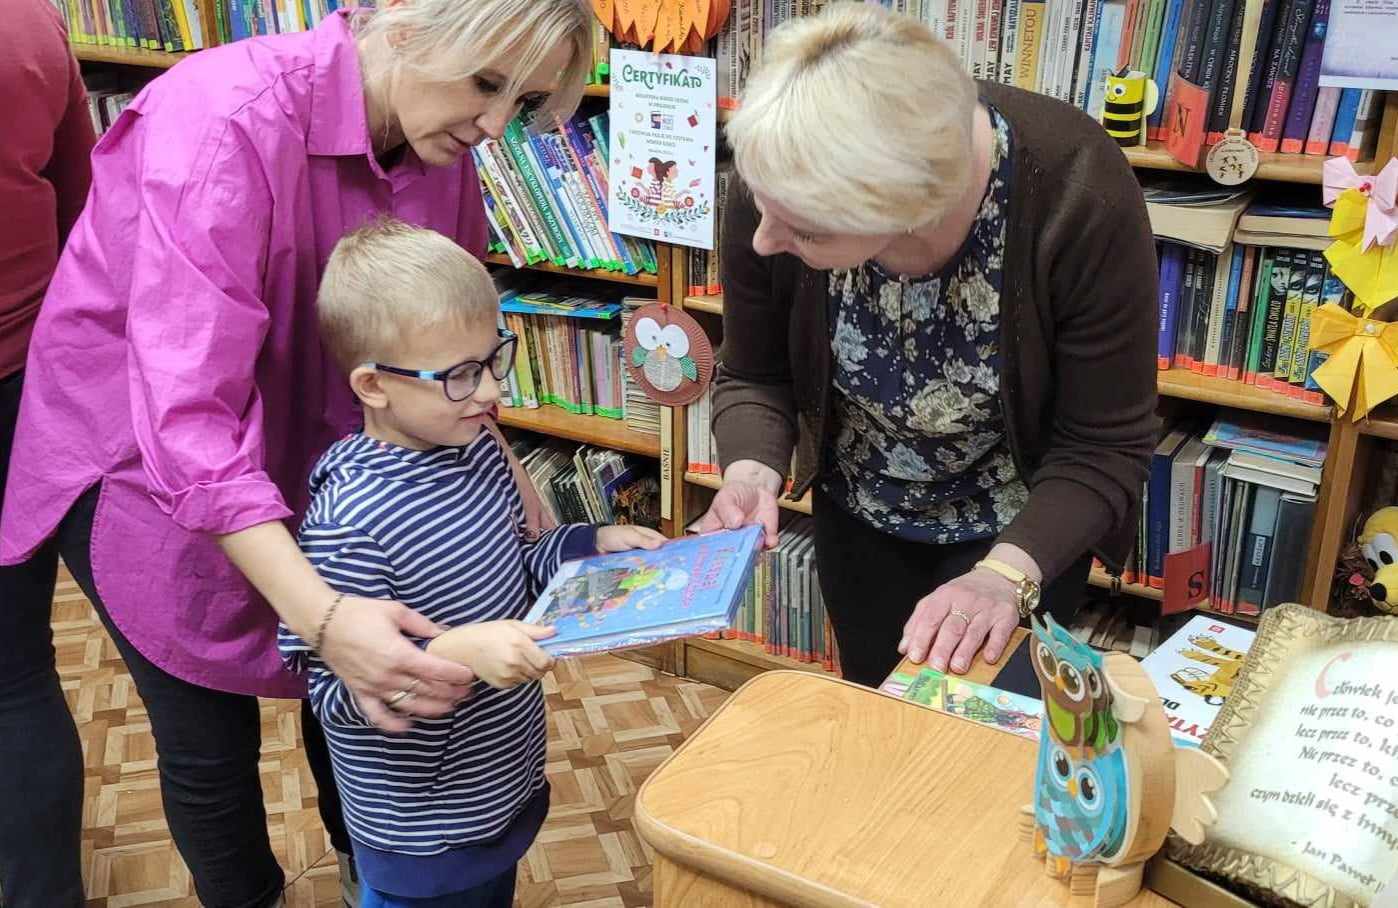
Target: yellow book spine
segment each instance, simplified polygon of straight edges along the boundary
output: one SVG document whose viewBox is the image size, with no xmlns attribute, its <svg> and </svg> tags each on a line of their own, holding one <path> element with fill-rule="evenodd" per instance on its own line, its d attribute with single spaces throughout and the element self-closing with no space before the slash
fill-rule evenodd
<svg viewBox="0 0 1398 908">
<path fill-rule="evenodd" d="M 1021 4 L 1019 24 L 1020 33 L 1018 43 L 1014 74 L 1014 83 L 1017 87 L 1034 92 L 1036 86 L 1046 11 L 1046 4 L 1040 0 L 1027 0 Z"/>
</svg>

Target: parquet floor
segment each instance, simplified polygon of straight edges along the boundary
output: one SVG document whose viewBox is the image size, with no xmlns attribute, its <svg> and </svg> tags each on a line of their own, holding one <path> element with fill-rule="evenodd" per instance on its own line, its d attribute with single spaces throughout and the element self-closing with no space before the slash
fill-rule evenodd
<svg viewBox="0 0 1398 908">
<path fill-rule="evenodd" d="M 651 853 L 631 828 L 632 804 L 640 783 L 727 695 L 717 688 L 660 675 L 643 666 L 607 655 L 563 663 L 545 680 L 550 726 L 547 773 L 553 790 L 550 818 L 520 869 L 517 904 L 527 908 L 562 905 L 584 908 L 631 908 L 650 904 Z M 64 692 L 77 720 L 85 754 L 83 861 L 89 908 L 197 908 L 187 870 L 170 842 L 161 808 L 153 744 L 146 712 L 114 647 L 77 586 L 61 576 L 52 620 Z M 272 844 L 288 876 L 287 904 L 293 908 L 329 908 L 340 905 L 336 866 L 316 810 L 316 791 L 301 749 L 295 701 L 264 701 L 261 773 Z"/>
</svg>

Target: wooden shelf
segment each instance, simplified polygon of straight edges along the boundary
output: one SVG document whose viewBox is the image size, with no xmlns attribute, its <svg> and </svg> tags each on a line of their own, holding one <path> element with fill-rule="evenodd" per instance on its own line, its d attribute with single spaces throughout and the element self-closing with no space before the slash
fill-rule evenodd
<svg viewBox="0 0 1398 908">
<path fill-rule="evenodd" d="M 1322 180 L 1322 168 L 1326 156 L 1312 156 L 1296 154 L 1260 153 L 1260 163 L 1254 179 L 1299 183 L 1320 184 Z M 1162 142 L 1150 142 L 1146 146 L 1122 149 L 1133 168 L 1191 172 L 1203 172 L 1203 168 L 1192 168 L 1177 161 L 1166 150 Z M 1364 173 L 1365 164 L 1357 164 L 1355 168 Z"/>
<path fill-rule="evenodd" d="M 610 83 L 596 83 L 594 84 L 587 84 L 584 88 L 583 95 L 589 97 L 599 97 L 610 98 Z"/>
<path fill-rule="evenodd" d="M 1160 395 L 1206 402 L 1234 408 L 1319 422 L 1329 422 L 1331 413 L 1331 406 L 1313 404 L 1241 382 L 1205 376 L 1184 369 L 1172 369 L 1158 374 L 1158 387 Z"/>
<path fill-rule="evenodd" d="M 766 653 L 761 645 L 741 640 L 725 639 L 688 638 L 684 642 L 684 677 L 732 691 L 752 678 L 767 671 L 778 670 L 793 670 L 827 674 L 821 664 L 803 662 L 782 656 Z"/>
<path fill-rule="evenodd" d="M 524 270 L 542 271 L 550 273 L 605 281 L 634 286 L 640 286 L 653 288 L 658 287 L 658 278 L 656 274 L 642 273 L 631 275 L 621 272 L 575 269 L 557 266 L 549 263 L 537 263 L 526 266 Z M 485 262 L 510 267 L 515 267 L 508 256 L 500 253 L 488 253 L 485 258 Z"/>
<path fill-rule="evenodd" d="M 1373 412 L 1366 418 L 1358 423 L 1359 430 L 1362 434 L 1390 440 L 1398 440 L 1398 409 L 1391 405 Z"/>
<path fill-rule="evenodd" d="M 812 515 L 811 496 L 809 492 L 799 500 L 793 501 L 784 496 L 778 498 L 778 503 L 781 508 L 790 511 L 807 515 Z M 722 479 L 719 475 L 685 472 L 684 478 L 687 483 L 717 490 L 722 484 Z"/>
<path fill-rule="evenodd" d="M 1123 582 L 1120 587 L 1120 591 L 1123 595 L 1127 595 L 1159 601 L 1163 599 L 1163 590 L 1157 589 L 1141 584 Z M 1087 581 L 1091 586 L 1110 590 L 1112 585 L 1112 579 L 1106 571 L 1093 566 Z"/>
<path fill-rule="evenodd" d="M 74 55 L 79 61 L 107 63 L 166 69 L 170 68 L 188 57 L 191 52 L 169 53 L 161 51 L 154 51 L 122 46 L 79 43 L 69 43 Z"/>
<path fill-rule="evenodd" d="M 699 311 L 719 315 L 723 315 L 723 295 L 697 295 L 685 297 L 683 306 L 684 310 Z"/>
<path fill-rule="evenodd" d="M 661 455 L 659 437 L 630 430 L 623 421 L 594 416 L 584 416 L 573 414 L 561 408 L 549 405 L 534 409 L 502 407 L 499 411 L 501 425 L 602 447 L 657 458 Z"/>
</svg>

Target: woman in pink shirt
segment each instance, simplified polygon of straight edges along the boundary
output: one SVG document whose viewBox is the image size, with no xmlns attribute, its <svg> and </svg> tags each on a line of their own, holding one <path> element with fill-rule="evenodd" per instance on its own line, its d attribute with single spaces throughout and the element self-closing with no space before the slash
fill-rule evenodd
<svg viewBox="0 0 1398 908">
<path fill-rule="evenodd" d="M 469 147 L 502 131 L 523 106 L 569 114 L 577 104 L 591 54 L 588 15 L 576 0 L 400 0 L 375 13 L 335 13 L 312 32 L 245 41 L 195 54 L 147 87 L 94 149 L 91 194 L 59 264 L 35 328 L 0 529 L 0 563 L 21 562 L 52 537 L 115 640 L 150 714 L 167 818 L 202 904 L 216 908 L 276 904 L 284 878 L 269 846 L 257 765 L 260 739 L 258 697 L 304 697 L 303 680 L 283 672 L 275 641 L 278 618 L 318 648 L 378 725 L 402 729 L 414 715 L 441 715 L 470 690 L 470 670 L 426 653 L 411 639 L 435 636 L 436 626 L 395 602 L 336 596 L 302 556 L 287 528 L 307 507 L 307 476 L 318 454 L 361 422 L 351 395 L 317 337 L 314 303 L 320 271 L 341 234 L 382 213 L 444 233 L 478 256 L 484 254 L 487 224 Z M 302 713 L 326 821 L 339 850 L 348 851 L 319 729 Z"/>
</svg>

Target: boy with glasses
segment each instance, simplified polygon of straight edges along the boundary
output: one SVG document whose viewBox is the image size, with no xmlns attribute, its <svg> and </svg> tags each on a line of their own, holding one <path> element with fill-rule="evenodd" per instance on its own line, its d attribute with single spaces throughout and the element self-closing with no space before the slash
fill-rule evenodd
<svg viewBox="0 0 1398 908">
<path fill-rule="evenodd" d="M 539 680 L 553 663 L 537 643 L 553 631 L 518 621 L 562 561 L 599 553 L 658 547 L 665 538 L 652 530 L 631 526 L 564 526 L 529 539 L 512 471 L 495 436 L 482 429 L 516 354 L 515 336 L 497 328 L 498 295 L 483 266 L 440 233 L 382 220 L 341 238 L 326 267 L 316 303 L 322 341 L 345 371 L 364 411 L 364 430 L 334 444 L 311 473 L 312 503 L 298 535 L 302 548 L 325 580 L 341 594 L 389 598 L 405 604 L 449 630 L 425 644 L 428 650 L 468 665 L 483 682 L 453 711 L 438 719 L 416 718 L 407 730 L 390 734 L 374 726 L 315 651 L 337 628 L 329 610 L 314 641 L 301 640 L 283 626 L 279 644 L 290 666 L 308 672 L 311 703 L 325 730 L 357 865 L 363 906 L 509 906 L 513 897 L 516 862 L 525 854 L 548 812 L 548 787 L 544 777 L 546 728 Z M 381 693 L 388 707 L 433 694 L 406 681 L 402 688 Z"/>
</svg>

